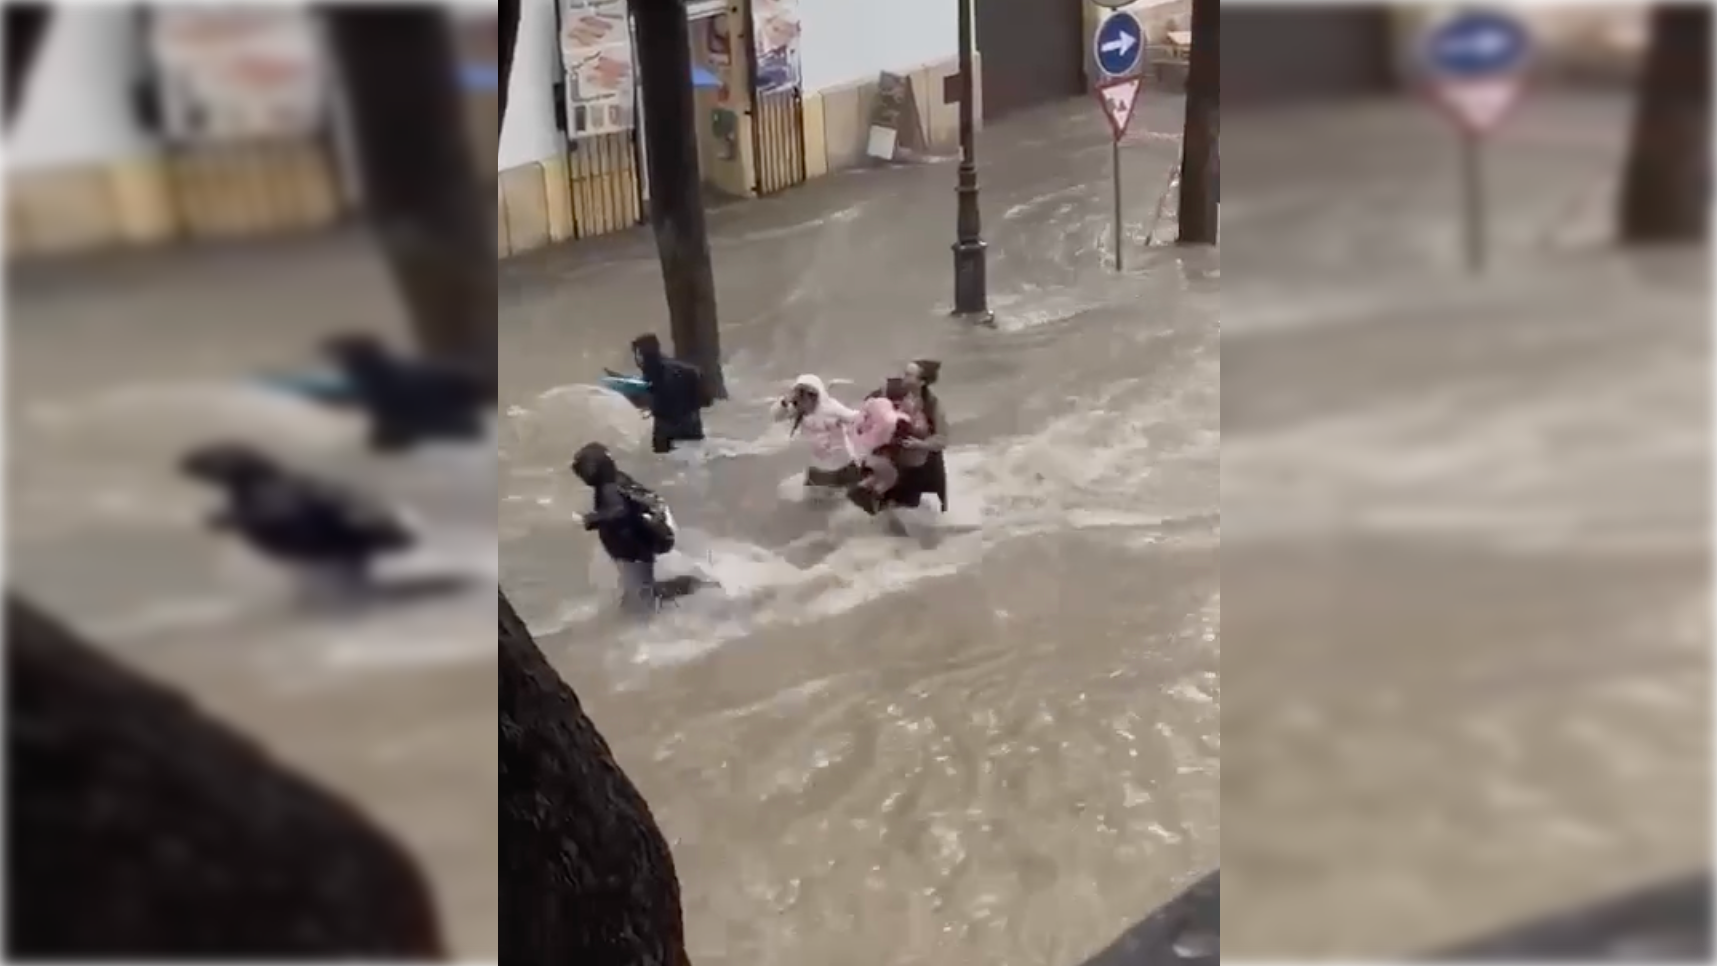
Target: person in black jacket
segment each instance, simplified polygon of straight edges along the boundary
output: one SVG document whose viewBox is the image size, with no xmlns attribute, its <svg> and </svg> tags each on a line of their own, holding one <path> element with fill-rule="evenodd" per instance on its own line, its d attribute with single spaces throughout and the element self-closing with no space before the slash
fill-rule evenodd
<svg viewBox="0 0 1717 966">
<path fill-rule="evenodd" d="M 381 452 L 398 452 L 430 441 L 477 442 L 486 437 L 488 412 L 494 403 L 490 385 L 476 373 L 432 360 L 409 358 L 391 351 L 380 340 L 365 334 L 348 334 L 329 339 L 321 348 L 352 389 L 351 405 L 363 411 L 370 419 L 370 447 Z"/>
<path fill-rule="evenodd" d="M 702 441 L 705 436 L 700 412 L 712 403 L 705 390 L 701 373 L 695 366 L 664 356 L 658 336 L 646 332 L 632 341 L 633 357 L 643 377 L 650 385 L 650 413 L 653 418 L 652 449 L 659 454 L 671 452 L 673 443 L 683 441 Z"/>
<path fill-rule="evenodd" d="M 289 468 L 267 454 L 245 443 L 209 444 L 190 451 L 181 461 L 181 471 L 189 478 L 222 491 L 226 502 L 208 521 L 214 530 L 233 533 L 264 558 L 320 579 L 332 589 L 359 590 L 369 587 L 372 568 L 377 559 L 408 550 L 418 543 L 418 536 L 399 514 L 354 491 Z"/>
<path fill-rule="evenodd" d="M 596 531 L 604 550 L 620 572 L 623 606 L 635 612 L 652 612 L 665 602 L 693 593 L 704 582 L 691 575 L 658 580 L 655 571 L 657 557 L 672 550 L 676 535 L 672 513 L 660 497 L 619 470 L 605 445 L 590 442 L 576 453 L 570 468 L 593 492 L 593 509 L 582 517 L 584 529 Z"/>
</svg>

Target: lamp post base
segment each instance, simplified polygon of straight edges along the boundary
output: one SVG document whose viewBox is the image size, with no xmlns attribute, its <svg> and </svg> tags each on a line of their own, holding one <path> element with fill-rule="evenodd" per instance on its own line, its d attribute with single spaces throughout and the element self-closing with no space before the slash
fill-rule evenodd
<svg viewBox="0 0 1717 966">
<path fill-rule="evenodd" d="M 954 258 L 954 316 L 976 323 L 987 324 L 993 321 L 993 314 L 987 306 L 987 273 L 986 242 L 977 239 L 957 241 L 952 247 Z"/>
</svg>

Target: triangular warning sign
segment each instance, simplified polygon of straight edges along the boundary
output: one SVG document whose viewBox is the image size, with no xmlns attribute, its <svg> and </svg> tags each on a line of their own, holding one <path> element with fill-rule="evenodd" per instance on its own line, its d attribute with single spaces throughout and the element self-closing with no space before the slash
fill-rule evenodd
<svg viewBox="0 0 1717 966">
<path fill-rule="evenodd" d="M 1522 89 L 1522 77 L 1513 74 L 1469 80 L 1440 80 L 1434 85 L 1432 93 L 1439 104 L 1464 128 L 1474 133 L 1484 133 L 1494 128 L 1508 115 L 1518 99 Z"/>
<path fill-rule="evenodd" d="M 1134 76 L 1105 82 L 1096 86 L 1094 91 L 1112 128 L 1114 139 L 1118 141 L 1124 136 L 1133 115 L 1137 99 L 1142 88 L 1142 77 Z"/>
</svg>

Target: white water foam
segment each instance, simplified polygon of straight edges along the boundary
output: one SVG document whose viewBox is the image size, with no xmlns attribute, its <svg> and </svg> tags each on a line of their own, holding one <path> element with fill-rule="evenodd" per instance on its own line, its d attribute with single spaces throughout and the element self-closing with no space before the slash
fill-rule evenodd
<svg viewBox="0 0 1717 966">
<path fill-rule="evenodd" d="M 1149 480 L 1154 464 L 1215 459 L 1216 433 L 1196 435 L 1182 450 L 1154 451 L 1148 431 L 1114 432 L 1119 427 L 1148 430 L 1147 406 L 1112 413 L 1096 409 L 1066 416 L 1036 434 L 950 450 L 948 460 L 953 510 L 945 516 L 928 507 L 899 514 L 909 536 L 889 535 L 883 522 L 842 503 L 832 512 L 826 530 L 811 534 L 778 552 L 743 541 L 685 535 L 686 555 L 723 586 L 719 595 L 696 595 L 629 636 L 636 663 L 653 666 L 683 662 L 762 627 L 828 619 L 927 581 L 960 573 L 1006 542 L 1034 536 L 1079 531 L 1111 531 L 1119 534 L 1156 533 L 1177 517 L 1149 504 Z M 808 546 L 829 548 L 822 558 L 804 567 L 790 561 Z M 1203 515 L 1214 510 L 1214 485 L 1207 505 L 1188 511 Z"/>
<path fill-rule="evenodd" d="M 269 445 L 301 452 L 332 453 L 359 445 L 362 425 L 356 420 L 238 382 L 171 382 L 120 386 L 80 397 L 27 404 L 14 437 L 14 452 L 22 458 L 10 488 L 17 520 L 32 540 L 114 529 L 157 531 L 195 526 L 203 510 L 194 490 L 179 484 L 175 465 L 179 455 L 212 439 L 265 440 Z"/>
</svg>

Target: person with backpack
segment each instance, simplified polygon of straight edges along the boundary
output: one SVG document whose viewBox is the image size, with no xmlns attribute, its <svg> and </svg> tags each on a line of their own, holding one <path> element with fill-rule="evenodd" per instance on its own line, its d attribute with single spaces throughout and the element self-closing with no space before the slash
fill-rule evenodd
<svg viewBox="0 0 1717 966">
<path fill-rule="evenodd" d="M 677 535 L 672 512 L 661 497 L 618 469 L 609 450 L 600 443 L 588 443 L 577 452 L 569 468 L 593 491 L 593 509 L 582 517 L 584 529 L 596 531 L 604 551 L 614 562 L 620 574 L 623 605 L 629 610 L 642 613 L 654 612 L 663 603 L 688 595 L 705 583 L 697 577 L 687 575 L 658 581 L 655 570 L 657 558 L 673 549 Z"/>
<path fill-rule="evenodd" d="M 633 356 L 643 378 L 649 385 L 649 413 L 653 420 L 652 449 L 657 455 L 670 452 L 675 442 L 702 441 L 705 437 L 701 412 L 712 404 L 700 371 L 694 365 L 665 356 L 659 338 L 652 333 L 645 333 L 632 341 Z"/>
<path fill-rule="evenodd" d="M 299 576 L 306 589 L 354 596 L 377 588 L 372 576 L 376 563 L 414 549 L 422 535 L 404 513 L 350 487 L 296 469 L 259 448 L 240 442 L 217 442 L 197 447 L 183 457 L 179 468 L 187 479 L 221 493 L 224 505 L 207 520 L 211 530 L 238 538 L 257 554 Z"/>
<path fill-rule="evenodd" d="M 346 393 L 321 397 L 324 404 L 359 410 L 370 418 L 369 447 L 379 453 L 396 453 L 435 442 L 471 443 L 486 440 L 495 397 L 493 385 L 473 371 L 427 359 L 411 357 L 388 348 L 382 341 L 368 334 L 345 334 L 330 339 L 320 348 L 339 373 Z"/>
</svg>

